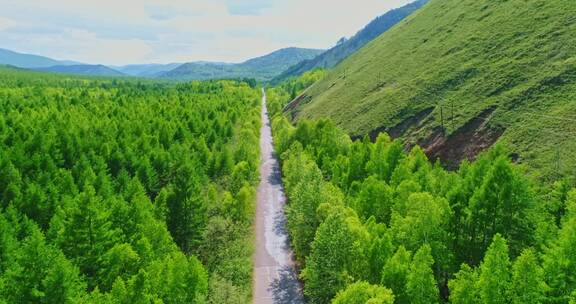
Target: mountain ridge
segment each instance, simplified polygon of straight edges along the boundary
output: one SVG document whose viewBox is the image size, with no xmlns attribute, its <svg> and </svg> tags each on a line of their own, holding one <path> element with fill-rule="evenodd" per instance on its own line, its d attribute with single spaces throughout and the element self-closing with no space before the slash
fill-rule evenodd
<svg viewBox="0 0 576 304">
<path fill-rule="evenodd" d="M 58 65 L 45 68 L 39 68 L 33 70 L 44 72 L 66 74 L 80 75 L 87 76 L 108 76 L 112 77 L 119 76 L 127 76 L 124 74 L 107 66 L 99 64 L 95 65 L 81 64 L 83 65 Z"/>
<path fill-rule="evenodd" d="M 381 15 L 374 19 L 363 28 L 350 38 L 314 58 L 302 61 L 292 66 L 271 81 L 273 84 L 277 84 L 288 78 L 301 75 L 307 71 L 322 68 L 332 68 L 346 58 L 383 33 L 388 30 L 426 4 L 430 0 L 417 0 L 399 8 L 391 10 Z"/>
<path fill-rule="evenodd" d="M 65 60 L 58 60 L 50 58 L 45 56 L 23 53 L 18 52 L 6 49 L 0 48 L 0 64 L 6 65 L 10 65 L 21 68 L 45 68 L 58 65 L 74 65 L 81 64 L 78 62 L 71 61 Z"/>
<path fill-rule="evenodd" d="M 295 63 L 303 60 L 312 58 L 325 51 L 324 50 L 290 47 L 281 49 L 265 55 L 250 59 L 240 63 L 196 63 L 198 62 L 185 63 L 173 70 L 162 74 L 160 77 L 164 78 L 184 80 L 201 80 L 223 78 L 254 78 L 259 81 L 266 81 L 271 79 Z"/>
<path fill-rule="evenodd" d="M 172 70 L 183 64 L 181 63 L 174 63 L 162 64 L 153 63 L 149 64 L 133 64 L 118 66 L 107 66 L 124 74 L 136 77 L 146 77 L 153 78 L 158 76 L 165 72 Z"/>
</svg>

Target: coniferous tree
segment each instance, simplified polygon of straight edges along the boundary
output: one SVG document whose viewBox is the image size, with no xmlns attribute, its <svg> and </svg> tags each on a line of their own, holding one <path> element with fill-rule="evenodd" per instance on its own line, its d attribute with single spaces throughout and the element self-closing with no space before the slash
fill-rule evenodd
<svg viewBox="0 0 576 304">
<path fill-rule="evenodd" d="M 85 294 L 85 283 L 81 281 L 78 269 L 71 264 L 60 251 L 46 244 L 41 232 L 36 229 L 24 239 L 19 247 L 11 255 L 6 271 L 0 277 L 0 299 L 4 299 L 11 303 L 77 303 Z"/>
<path fill-rule="evenodd" d="M 451 211 L 447 201 L 441 198 L 434 198 L 430 193 L 414 193 L 409 196 L 404 210 L 400 207 L 395 207 L 400 211 L 393 213 L 391 224 L 391 231 L 397 243 L 404 245 L 409 250 L 417 250 L 426 243 L 431 247 L 433 255 L 436 261 L 436 269 L 447 270 L 451 264 L 451 255 L 448 248 L 449 238 L 448 229 L 451 215 Z M 439 274 L 439 270 L 435 270 L 435 274 Z"/>
<path fill-rule="evenodd" d="M 533 200 L 527 182 L 512 168 L 510 162 L 502 155 L 496 159 L 492 167 L 484 178 L 481 186 L 470 199 L 468 223 L 472 229 L 472 241 L 470 249 L 472 262 L 478 261 L 482 253 L 486 249 L 491 238 L 498 233 L 510 240 L 512 252 L 517 255 L 524 244 L 530 240 L 530 223 L 528 222 L 527 211 L 531 206 Z"/>
<path fill-rule="evenodd" d="M 357 282 L 350 285 L 345 289 L 339 292 L 331 303 L 334 304 L 363 304 L 367 303 L 390 304 L 394 304 L 394 296 L 391 290 L 384 287 L 376 285 L 371 285 L 366 282 Z"/>
<path fill-rule="evenodd" d="M 0 176 L 0 188 L 2 207 L 7 207 L 9 203 L 17 203 L 20 201 L 22 194 L 22 178 L 17 168 L 9 160 L 3 164 Z"/>
<path fill-rule="evenodd" d="M 562 227 L 558 234 L 557 238 L 545 252 L 543 258 L 543 267 L 545 275 L 545 280 L 550 288 L 549 298 L 559 302 L 566 302 L 571 291 L 576 289 L 576 273 L 573 271 L 576 266 L 576 189 L 570 192 L 567 204 L 567 211 L 562 222 Z"/>
<path fill-rule="evenodd" d="M 311 244 L 314 239 L 317 227 L 320 224 L 315 211 L 322 202 L 321 191 L 323 181 L 321 172 L 316 165 L 304 159 L 299 159 L 295 158 L 286 160 L 286 166 L 290 171 L 290 163 L 295 162 L 294 170 L 298 170 L 300 178 L 293 182 L 289 182 L 286 186 L 291 188 L 288 198 L 291 201 L 286 210 L 288 221 L 288 228 L 292 237 L 292 243 L 296 256 L 300 261 L 304 261 L 305 257 L 309 255 Z"/>
<path fill-rule="evenodd" d="M 455 277 L 449 281 L 448 285 L 450 290 L 450 303 L 455 304 L 475 304 L 479 303 L 479 296 L 477 288 L 478 275 L 476 271 L 475 271 L 466 264 L 463 264 L 461 267 L 459 272 L 455 274 Z"/>
<path fill-rule="evenodd" d="M 120 238 L 120 232 L 113 227 L 109 217 L 110 215 L 107 210 L 103 210 L 99 207 L 101 203 L 100 198 L 96 197 L 93 188 L 87 188 L 86 192 L 81 193 L 77 200 L 71 201 L 69 206 L 56 215 L 51 224 L 51 235 L 55 236 L 55 241 L 67 257 L 73 261 L 87 278 L 89 288 L 94 288 L 98 283 L 98 279 L 97 275 L 99 267 L 100 259 L 114 244 Z"/>
<path fill-rule="evenodd" d="M 175 241 L 184 252 L 191 252 L 199 242 L 201 235 L 206 223 L 206 205 L 202 188 L 201 182 L 197 174 L 191 166 L 187 164 L 179 169 L 180 173 L 178 178 L 175 183 L 174 194 L 168 201 L 168 207 L 167 220 L 168 227 Z"/>
<path fill-rule="evenodd" d="M 378 137 L 374 145 L 371 150 L 370 159 L 366 165 L 367 171 L 377 176 L 381 180 L 388 182 L 390 182 L 393 173 L 397 166 L 404 156 L 401 141 L 392 141 L 388 135 L 381 133 Z"/>
<path fill-rule="evenodd" d="M 409 303 L 409 299 L 406 288 L 408 276 L 410 270 L 411 258 L 411 253 L 402 246 L 400 246 L 394 255 L 386 263 L 382 271 L 382 280 L 381 285 L 391 289 L 395 295 L 396 303 L 402 304 Z"/>
<path fill-rule="evenodd" d="M 407 294 L 412 304 L 429 304 L 438 303 L 439 299 L 439 292 L 432 268 L 434 261 L 431 254 L 431 250 L 430 246 L 426 244 L 421 247 L 415 254 L 410 266 L 410 270 L 407 276 L 406 289 Z"/>
<path fill-rule="evenodd" d="M 527 249 L 515 260 L 512 266 L 511 291 L 512 304 L 519 304 L 523 303 L 530 304 L 538 304 L 544 302 L 544 295 L 547 289 L 544 281 L 542 268 L 538 264 L 538 260 L 533 250 Z"/>
<path fill-rule="evenodd" d="M 485 304 L 490 304 L 507 303 L 509 300 L 510 278 L 510 263 L 508 251 L 508 246 L 506 240 L 497 233 L 487 251 L 483 261 L 479 269 L 480 272 L 477 285 L 478 291 L 480 298 L 480 303 Z"/>
<path fill-rule="evenodd" d="M 100 268 L 98 271 L 101 283 L 99 285 L 100 290 L 107 291 L 111 289 L 114 282 L 119 278 L 127 279 L 132 275 L 136 274 L 141 259 L 131 246 L 130 244 L 123 244 L 117 244 L 105 253 L 101 258 Z"/>
<path fill-rule="evenodd" d="M 390 220 L 392 206 L 393 204 L 393 192 L 392 188 L 382 181 L 377 180 L 375 177 L 368 177 L 363 183 L 357 198 L 356 207 L 360 217 L 367 220 L 369 217 L 374 216 L 377 221 L 383 223 L 388 224 Z"/>
<path fill-rule="evenodd" d="M 368 255 L 370 273 L 366 280 L 373 284 L 378 284 L 381 282 L 382 270 L 385 264 L 394 253 L 394 248 L 392 242 L 392 238 L 385 224 L 378 223 L 371 217 L 365 224 L 365 226 L 370 235 L 370 239 L 368 242 Z"/>
<path fill-rule="evenodd" d="M 344 215 L 339 212 L 328 217 L 318 228 L 306 266 L 302 274 L 305 283 L 304 288 L 304 293 L 309 299 L 311 303 L 328 303 L 350 280 L 347 267 L 351 261 L 354 261 L 353 250 L 353 244 L 354 240 L 351 232 L 348 228 Z"/>
</svg>

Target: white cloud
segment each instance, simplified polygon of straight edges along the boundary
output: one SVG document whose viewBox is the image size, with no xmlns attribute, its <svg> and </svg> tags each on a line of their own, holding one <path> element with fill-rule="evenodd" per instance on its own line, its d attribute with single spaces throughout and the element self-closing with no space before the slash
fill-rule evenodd
<svg viewBox="0 0 576 304">
<path fill-rule="evenodd" d="M 188 61 L 197 60 L 240 61 L 288 46 L 323 48 L 331 47 L 340 37 L 352 35 L 372 19 L 390 9 L 410 2 L 410 0 L 358 0 L 352 1 L 308 0 L 113 0 L 0 0 L 7 3 L 0 12 L 0 47 L 8 48 L 60 58 L 93 63 L 119 64 L 123 63 Z M 11 20 L 18 20 L 17 25 Z"/>
<path fill-rule="evenodd" d="M 62 33 L 54 34 L 29 34 L 26 39 L 22 40 L 19 34 L 11 34 L 5 37 L 4 41 L 12 42 L 11 44 L 15 46 L 15 50 L 30 53 L 45 55 L 58 59 L 66 59 L 89 63 L 121 64 L 142 62 L 148 59 L 152 52 L 152 48 L 146 41 L 135 39 L 109 39 L 98 37 L 98 35 L 89 31 L 74 29 L 64 29 Z"/>
<path fill-rule="evenodd" d="M 16 22 L 10 19 L 6 18 L 0 17 L 0 31 L 2 31 L 11 27 L 17 24 L 16 23 Z"/>
<path fill-rule="evenodd" d="M 70 54 L 75 57 L 85 57 L 93 62 L 101 62 L 117 64 L 122 64 L 126 62 L 132 63 L 139 62 L 151 54 L 152 50 L 151 46 L 144 41 L 136 39 L 106 39 L 100 38 L 94 33 L 81 30 L 70 29 L 66 31 L 59 41 L 60 45 L 65 46 Z"/>
</svg>

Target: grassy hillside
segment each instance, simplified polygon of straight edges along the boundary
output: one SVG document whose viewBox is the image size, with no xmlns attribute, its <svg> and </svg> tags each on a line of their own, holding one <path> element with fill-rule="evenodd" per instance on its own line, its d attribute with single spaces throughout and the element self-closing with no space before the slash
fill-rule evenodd
<svg viewBox="0 0 576 304">
<path fill-rule="evenodd" d="M 223 79 L 230 78 L 253 78 L 259 81 L 267 81 L 277 76 L 291 66 L 304 60 L 313 58 L 323 52 L 323 50 L 295 48 L 288 48 L 279 50 L 267 55 L 249 60 L 238 64 L 216 63 L 187 63 L 182 65 L 171 71 L 164 73 L 161 77 L 174 79 L 189 80 Z"/>
<path fill-rule="evenodd" d="M 576 157 L 576 3 L 572 0 L 514 0 L 504 1 L 482 0 L 432 0 L 427 5 L 347 59 L 289 107 L 297 117 L 329 117 L 353 136 L 374 135 L 381 131 L 388 131 L 393 137 L 402 137 L 410 143 L 423 145 L 428 155 L 452 165 L 464 158 L 473 158 L 480 151 L 499 141 L 507 146 L 519 162 L 526 163 L 541 176 L 552 176 L 558 173 L 574 173 Z"/>
<path fill-rule="evenodd" d="M 301 75 L 308 71 L 320 68 L 323 69 L 332 68 L 343 60 L 386 31 L 408 16 L 428 2 L 428 0 L 418 0 L 402 7 L 392 10 L 373 20 L 366 26 L 352 37 L 344 42 L 337 45 L 318 56 L 314 58 L 303 61 L 291 67 L 273 80 L 273 83 L 279 83 L 288 78 Z"/>
</svg>

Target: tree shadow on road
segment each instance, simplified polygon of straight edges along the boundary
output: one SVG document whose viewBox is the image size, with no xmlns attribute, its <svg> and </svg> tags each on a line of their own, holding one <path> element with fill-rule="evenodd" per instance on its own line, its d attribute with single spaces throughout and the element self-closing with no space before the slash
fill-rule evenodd
<svg viewBox="0 0 576 304">
<path fill-rule="evenodd" d="M 274 219 L 274 233 L 280 237 L 284 237 L 285 240 L 283 245 L 283 249 L 287 251 L 291 251 L 290 241 L 288 235 L 287 224 L 287 220 L 285 214 L 282 212 L 277 212 L 277 213 Z"/>
<path fill-rule="evenodd" d="M 278 166 L 273 166 L 272 171 L 268 176 L 268 178 L 267 179 L 270 185 L 275 186 L 282 185 L 281 171 L 280 170 Z"/>
<path fill-rule="evenodd" d="M 303 299 L 300 282 L 299 283 L 298 277 L 294 270 L 290 266 L 286 266 L 279 270 L 279 278 L 274 280 L 269 290 L 273 293 L 274 303 L 281 304 L 303 304 L 305 303 Z"/>
</svg>

